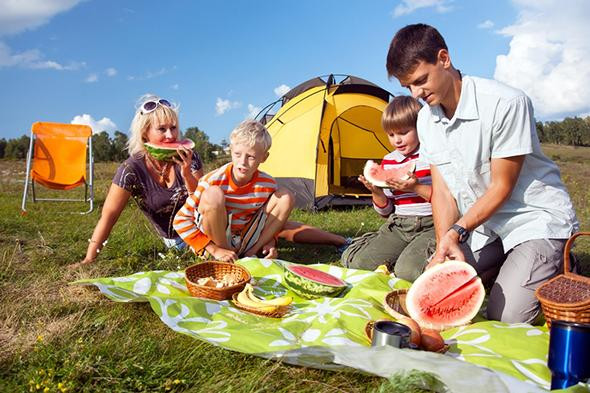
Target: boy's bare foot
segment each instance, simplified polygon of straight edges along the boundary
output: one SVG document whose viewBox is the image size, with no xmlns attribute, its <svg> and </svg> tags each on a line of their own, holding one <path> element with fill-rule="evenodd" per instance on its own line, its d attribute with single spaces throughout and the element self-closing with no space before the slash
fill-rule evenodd
<svg viewBox="0 0 590 393">
<path fill-rule="evenodd" d="M 274 259 L 278 257 L 278 252 L 277 245 L 275 239 L 273 239 L 268 243 L 266 244 L 262 247 L 261 252 L 263 256 L 263 258 L 268 259 Z"/>
<path fill-rule="evenodd" d="M 205 247 L 206 250 L 215 260 L 227 262 L 235 262 L 238 258 L 236 253 L 232 250 L 225 249 L 218 246 L 211 242 Z"/>
</svg>

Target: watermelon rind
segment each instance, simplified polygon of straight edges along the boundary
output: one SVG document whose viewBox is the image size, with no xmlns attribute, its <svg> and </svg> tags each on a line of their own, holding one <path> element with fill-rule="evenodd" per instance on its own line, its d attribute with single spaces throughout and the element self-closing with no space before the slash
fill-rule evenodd
<svg viewBox="0 0 590 393">
<path fill-rule="evenodd" d="M 174 157 L 178 156 L 176 147 L 173 148 L 148 142 L 144 142 L 144 146 L 148 154 L 157 160 L 162 161 L 172 161 Z M 190 150 L 192 150 L 195 145 L 193 140 L 187 139 L 186 140 L 180 141 L 184 146 Z"/>
<path fill-rule="evenodd" d="M 285 268 L 284 280 L 287 286 L 294 292 L 301 297 L 307 299 L 311 299 L 321 297 L 333 297 L 338 295 L 348 286 L 343 280 L 341 285 L 334 285 L 322 283 L 307 277 L 305 277 L 292 271 L 288 265 Z M 324 272 L 322 273 L 329 274 Z"/>
<path fill-rule="evenodd" d="M 463 261 L 459 261 L 451 260 L 438 264 L 427 270 L 416 279 L 408 291 L 406 297 L 406 308 L 411 318 L 413 319 L 422 327 L 438 330 L 443 330 L 448 328 L 466 325 L 476 316 L 483 302 L 485 295 L 485 290 L 479 276 L 476 280 L 476 284 L 480 287 L 476 294 L 477 296 L 473 303 L 474 305 L 471 311 L 451 321 L 440 322 L 434 321 L 435 317 L 427 317 L 420 309 L 419 298 L 426 295 L 419 292 L 425 288 L 429 288 L 432 284 L 431 280 L 438 274 L 442 274 L 445 269 L 452 273 L 453 269 L 466 271 L 470 277 L 476 277 L 477 273 L 473 266 Z"/>
</svg>

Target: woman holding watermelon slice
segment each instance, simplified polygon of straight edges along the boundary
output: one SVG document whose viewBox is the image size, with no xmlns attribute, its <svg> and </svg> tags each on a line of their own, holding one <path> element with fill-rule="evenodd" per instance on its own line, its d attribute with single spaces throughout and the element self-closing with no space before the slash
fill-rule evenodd
<svg viewBox="0 0 590 393">
<path fill-rule="evenodd" d="M 117 170 L 103 206 L 100 219 L 90 239 L 86 255 L 81 262 L 71 265 L 72 268 L 91 263 L 95 260 L 101 248 L 106 244 L 108 236 L 131 197 L 136 201 L 140 209 L 152 224 L 168 248 L 182 248 L 186 246 L 175 231 L 172 224 L 175 214 L 183 205 L 191 192 L 195 190 L 199 179 L 203 174 L 202 163 L 199 154 L 190 150 L 194 144 L 187 141 L 179 141 L 180 135 L 178 120 L 177 107 L 166 100 L 154 95 L 145 95 L 140 98 L 130 129 L 131 133 L 128 143 L 129 157 Z"/>
</svg>

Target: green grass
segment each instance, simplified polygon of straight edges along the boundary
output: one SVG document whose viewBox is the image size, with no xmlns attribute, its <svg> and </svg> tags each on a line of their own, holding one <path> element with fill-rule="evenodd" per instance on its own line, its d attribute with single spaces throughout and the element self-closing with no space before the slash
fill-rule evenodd
<svg viewBox="0 0 590 393">
<path fill-rule="evenodd" d="M 142 270 L 181 269 L 195 261 L 190 253 L 160 257 L 163 247 L 150 225 L 133 203 L 125 209 L 97 263 L 86 269 L 76 272 L 67 271 L 66 266 L 82 259 L 117 164 L 107 163 L 96 165 L 96 211 L 86 216 L 68 213 L 85 210 L 83 204 L 29 203 L 27 216 L 21 216 L 20 211 L 25 166 L 24 162 L 0 161 L 0 349 L 0 392 L 26 391 L 113 392 L 201 392 L 367 392 L 437 391 L 441 388 L 432 376 L 413 373 L 393 377 L 390 381 L 358 373 L 325 371 L 286 365 L 252 356 L 228 351 L 174 332 L 163 324 L 146 304 L 124 304 L 112 302 L 96 291 L 66 284 L 80 278 L 130 274 Z M 586 182 L 590 175 L 590 149 L 547 146 L 548 155 L 558 156 L 563 178 L 571 194 L 583 230 L 590 230 L 589 189 Z M 352 236 L 378 228 L 382 221 L 370 208 L 332 210 L 315 214 L 295 210 L 293 218 L 345 236 Z M 279 252 L 282 259 L 307 263 L 337 263 L 338 255 L 333 247 L 316 247 L 280 242 Z M 575 251 L 582 260 L 584 274 L 590 275 L 590 241 L 581 240 Z M 80 195 L 79 189 L 67 193 Z M 38 193 L 51 194 L 44 188 Z"/>
</svg>

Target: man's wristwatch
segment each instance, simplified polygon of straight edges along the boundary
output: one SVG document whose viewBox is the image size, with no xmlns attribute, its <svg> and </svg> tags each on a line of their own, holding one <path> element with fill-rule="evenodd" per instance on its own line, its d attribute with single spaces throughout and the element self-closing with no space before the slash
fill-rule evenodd
<svg viewBox="0 0 590 393">
<path fill-rule="evenodd" d="M 463 243 L 466 242 L 469 237 L 470 233 L 468 230 L 461 226 L 457 224 L 453 224 L 450 229 L 451 229 L 455 231 L 459 234 L 459 240 L 458 238 L 459 243 Z"/>
</svg>

